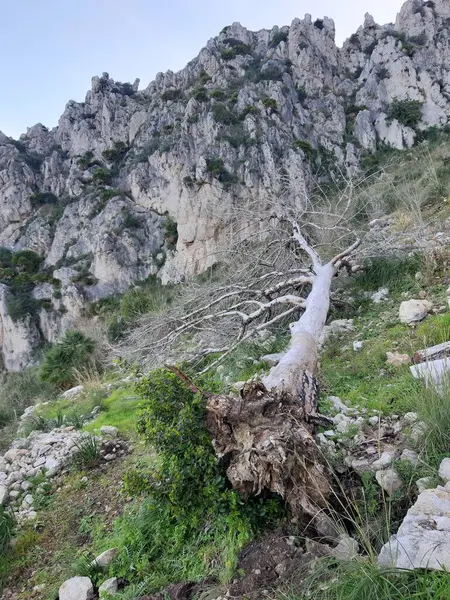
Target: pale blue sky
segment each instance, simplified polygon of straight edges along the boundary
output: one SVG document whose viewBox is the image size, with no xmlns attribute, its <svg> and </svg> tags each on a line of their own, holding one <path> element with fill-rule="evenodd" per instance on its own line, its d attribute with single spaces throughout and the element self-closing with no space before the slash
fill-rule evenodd
<svg viewBox="0 0 450 600">
<path fill-rule="evenodd" d="M 106 71 L 116 80 L 132 82 L 138 76 L 142 87 L 146 87 L 158 71 L 178 70 L 194 57 L 210 38 L 216 35 L 224 26 L 236 21 L 253 30 L 289 24 L 295 18 L 310 12 L 314 18 L 326 16 L 334 18 L 337 28 L 337 40 L 339 44 L 362 24 L 365 12 L 370 12 L 379 23 L 393 22 L 403 0 L 218 0 L 56 0 L 0 0 L 0 130 L 15 138 L 39 121 L 49 127 L 54 127 L 68 99 L 83 101 L 92 76 Z"/>
</svg>

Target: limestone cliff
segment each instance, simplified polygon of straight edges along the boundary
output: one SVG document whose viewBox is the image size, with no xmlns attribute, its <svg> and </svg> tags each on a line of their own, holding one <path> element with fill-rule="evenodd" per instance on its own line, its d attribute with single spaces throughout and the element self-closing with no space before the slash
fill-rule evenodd
<svg viewBox="0 0 450 600">
<path fill-rule="evenodd" d="M 7 296 L 17 294 L 9 267 L 0 305 L 2 351 L 6 368 L 17 371 L 31 361 L 31 350 L 39 338 L 52 341 L 75 322 L 89 301 L 123 291 L 135 282 L 154 274 L 165 282 L 195 273 L 214 263 L 235 231 L 233 207 L 269 198 L 281 169 L 289 173 L 300 193 L 310 164 L 324 168 L 329 160 L 356 167 L 362 153 L 375 151 L 381 144 L 401 148 L 412 146 L 429 127 L 446 125 L 450 112 L 450 7 L 447 0 L 407 0 L 394 24 L 380 26 L 367 14 L 364 25 L 339 49 L 336 45 L 333 20 L 295 19 L 291 26 L 251 32 L 237 23 L 223 29 L 181 72 L 160 74 L 147 88 L 139 91 L 139 83 L 115 83 L 106 73 L 93 79 L 84 103 L 69 102 L 56 128 L 51 131 L 39 124 L 31 128 L 17 142 L 0 133 L 0 245 L 16 253 L 28 248 L 43 257 L 38 278 L 28 278 L 26 291 L 33 299 L 34 317 L 20 316 L 13 321 L 9 315 Z"/>
</svg>

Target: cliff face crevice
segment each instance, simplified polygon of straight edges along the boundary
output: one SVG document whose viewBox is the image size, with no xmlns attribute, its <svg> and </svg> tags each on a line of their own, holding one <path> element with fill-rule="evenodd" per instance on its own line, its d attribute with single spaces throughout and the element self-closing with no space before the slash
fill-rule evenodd
<svg viewBox="0 0 450 600">
<path fill-rule="evenodd" d="M 289 174 L 300 196 L 312 161 L 316 167 L 330 159 L 350 168 L 356 166 L 361 155 L 386 145 L 401 149 L 414 145 L 421 131 L 447 124 L 450 113 L 450 7 L 446 1 L 407 0 L 393 25 L 378 26 L 368 14 L 363 25 L 340 49 L 336 46 L 333 20 L 295 19 L 290 26 L 252 33 L 237 23 L 223 29 L 180 73 L 160 73 L 150 85 L 139 92 L 139 80 L 131 84 L 114 82 L 106 73 L 93 79 L 84 103 L 69 101 L 57 127 L 51 130 L 38 123 L 16 142 L 0 133 L 0 245 L 14 252 L 30 249 L 43 257 L 41 281 L 36 281 L 32 294 L 40 308 L 31 325 L 27 316 L 10 324 L 6 300 L 0 303 L 2 353 L 7 369 L 19 370 L 31 361 L 31 350 L 39 338 L 53 341 L 77 320 L 87 302 L 126 290 L 134 283 L 154 274 L 166 282 L 195 274 L 212 265 L 237 231 L 235 207 L 256 206 L 272 197 L 282 168 Z M 8 287 L 12 282 L 2 274 L 1 279 Z"/>
</svg>

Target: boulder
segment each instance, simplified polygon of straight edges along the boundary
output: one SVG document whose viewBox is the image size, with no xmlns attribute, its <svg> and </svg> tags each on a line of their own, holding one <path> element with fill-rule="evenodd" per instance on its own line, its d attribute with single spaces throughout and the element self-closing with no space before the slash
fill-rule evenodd
<svg viewBox="0 0 450 600">
<path fill-rule="evenodd" d="M 398 474 L 394 469 L 388 469 L 386 470 L 380 470 L 376 472 L 375 476 L 377 481 L 382 489 L 386 491 L 389 496 L 393 495 L 397 491 L 401 488 L 403 484 L 401 479 Z"/>
<path fill-rule="evenodd" d="M 259 358 L 260 361 L 265 363 L 272 367 L 272 366 L 276 366 L 284 355 L 284 353 L 275 353 L 271 354 L 265 355 Z"/>
<path fill-rule="evenodd" d="M 450 483 L 444 487 L 439 486 L 435 489 L 427 489 L 420 494 L 415 504 L 410 508 L 397 533 L 383 547 L 378 558 L 378 562 L 382 567 L 406 569 L 417 569 L 421 568 L 450 571 Z"/>
<path fill-rule="evenodd" d="M 395 352 L 387 352 L 386 355 L 387 359 L 386 364 L 390 365 L 396 368 L 406 365 L 408 365 L 412 362 L 408 354 L 403 354 Z"/>
<path fill-rule="evenodd" d="M 99 587 L 98 591 L 100 600 L 107 599 L 108 597 L 116 594 L 118 590 L 118 580 L 115 576 L 103 582 Z"/>
<path fill-rule="evenodd" d="M 423 299 L 410 299 L 412 300 L 403 301 L 400 306 L 399 311 L 399 318 L 402 323 L 409 324 L 422 321 L 431 311 L 433 307 L 432 303 Z"/>
<path fill-rule="evenodd" d="M 71 399 L 73 398 L 83 391 L 84 387 L 85 386 L 79 385 L 74 387 L 67 390 L 61 394 L 61 397 L 65 399 Z"/>
<path fill-rule="evenodd" d="M 431 477 L 424 477 L 419 479 L 415 482 L 418 489 L 419 494 L 420 494 L 426 490 L 434 488 L 433 487 L 434 479 Z"/>
<path fill-rule="evenodd" d="M 424 379 L 426 386 L 434 386 L 439 390 L 444 385 L 450 381 L 450 357 L 445 357 L 445 358 L 429 361 L 415 365 L 410 366 L 410 370 L 413 376 L 417 379 Z"/>
<path fill-rule="evenodd" d="M 94 596 L 94 589 L 91 580 L 87 577 L 76 576 L 69 579 L 64 582 L 59 589 L 59 600 L 91 600 Z"/>
<path fill-rule="evenodd" d="M 332 555 L 339 560 L 350 560 L 354 558 L 358 555 L 358 551 L 359 547 L 356 540 L 347 535 L 342 535 L 340 540 L 338 544 L 332 551 Z"/>
</svg>

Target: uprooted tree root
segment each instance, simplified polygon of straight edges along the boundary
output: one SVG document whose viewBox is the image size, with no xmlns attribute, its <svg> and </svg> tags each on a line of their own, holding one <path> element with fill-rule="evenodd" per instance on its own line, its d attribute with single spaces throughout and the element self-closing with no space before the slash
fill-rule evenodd
<svg viewBox="0 0 450 600">
<path fill-rule="evenodd" d="M 217 395 L 210 397 L 207 404 L 207 427 L 212 435 L 216 454 L 228 464 L 227 475 L 233 487 L 245 497 L 267 491 L 279 494 L 289 504 L 294 518 L 303 513 L 314 516 L 320 507 L 324 507 L 331 492 L 331 476 L 322 459 L 321 453 L 313 437 L 313 425 L 309 423 L 304 401 L 299 397 L 295 398 L 287 392 L 268 391 L 262 382 L 252 382 L 242 390 L 241 396 Z"/>
</svg>

